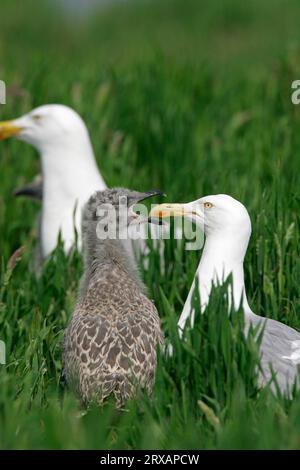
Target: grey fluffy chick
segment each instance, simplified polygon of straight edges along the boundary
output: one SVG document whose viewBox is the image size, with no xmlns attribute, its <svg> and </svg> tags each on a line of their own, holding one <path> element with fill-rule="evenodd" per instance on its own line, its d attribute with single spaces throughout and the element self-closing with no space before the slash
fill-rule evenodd
<svg viewBox="0 0 300 470">
<path fill-rule="evenodd" d="M 90 198 L 83 211 L 82 231 L 83 235 L 83 251 L 85 259 L 85 268 L 78 301 L 65 334 L 63 364 L 67 384 L 75 391 L 85 405 L 94 402 L 101 404 L 109 396 L 114 396 L 117 407 L 121 407 L 126 400 L 133 397 L 138 388 L 145 389 L 150 394 L 154 384 L 157 361 L 157 345 L 162 346 L 163 339 L 158 312 L 152 301 L 147 296 L 145 287 L 140 279 L 136 265 L 126 248 L 126 240 L 114 239 L 99 239 L 95 230 L 102 227 L 105 231 L 109 228 L 106 220 L 97 214 L 107 209 L 107 204 L 113 205 L 117 215 L 117 228 L 122 222 L 119 209 L 119 197 L 125 197 L 125 209 L 128 215 L 128 224 L 135 220 L 137 224 L 143 220 L 133 210 L 133 205 L 144 199 L 161 193 L 157 191 L 141 193 L 124 189 L 108 189 L 97 193 Z"/>
</svg>

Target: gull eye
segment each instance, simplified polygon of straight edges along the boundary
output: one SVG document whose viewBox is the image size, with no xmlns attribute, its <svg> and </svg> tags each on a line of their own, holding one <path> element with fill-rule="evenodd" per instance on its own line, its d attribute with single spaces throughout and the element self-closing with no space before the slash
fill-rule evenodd
<svg viewBox="0 0 300 470">
<path fill-rule="evenodd" d="M 210 202 L 205 202 L 204 204 L 204 208 L 207 209 L 209 209 L 213 207 L 213 204 Z"/>
<path fill-rule="evenodd" d="M 37 122 L 41 121 L 42 117 L 41 115 L 35 114 L 36 115 L 32 115 L 32 119 L 36 122 Z"/>
</svg>

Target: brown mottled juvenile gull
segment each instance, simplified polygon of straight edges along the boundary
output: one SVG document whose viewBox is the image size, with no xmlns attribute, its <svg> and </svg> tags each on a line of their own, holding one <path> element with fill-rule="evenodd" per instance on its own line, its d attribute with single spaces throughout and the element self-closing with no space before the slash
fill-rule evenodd
<svg viewBox="0 0 300 470">
<path fill-rule="evenodd" d="M 161 193 L 156 191 L 142 193 L 125 189 L 112 189 L 95 193 L 89 200 L 84 209 L 82 226 L 85 269 L 78 300 L 69 325 L 65 333 L 63 367 L 68 385 L 75 390 L 83 403 L 88 404 L 95 401 L 100 404 L 110 395 L 114 396 L 118 407 L 134 395 L 137 388 L 143 388 L 150 394 L 154 383 L 157 359 L 157 347 L 163 340 L 158 313 L 152 301 L 147 297 L 145 287 L 140 279 L 136 265 L 123 243 L 121 234 L 126 232 L 128 224 L 145 221 L 133 211 L 133 206 L 142 200 Z M 112 208 L 111 214 L 116 213 L 116 232 L 107 232 L 113 227 L 114 218 L 104 216 Z M 124 221 L 124 212 L 129 219 Z M 108 233 L 107 239 L 101 234 Z"/>
<path fill-rule="evenodd" d="M 232 273 L 233 285 L 233 299 L 235 308 L 238 309 L 241 303 L 245 314 L 245 327 L 247 332 L 251 324 L 255 327 L 260 325 L 264 328 L 262 342 L 260 348 L 262 370 L 259 374 L 259 381 L 262 386 L 272 381 L 272 389 L 277 390 L 273 380 L 273 371 L 281 392 L 289 394 L 298 374 L 298 366 L 300 362 L 300 333 L 287 325 L 269 318 L 264 318 L 253 313 L 248 303 L 245 289 L 243 263 L 251 233 L 251 223 L 249 215 L 245 207 L 238 201 L 227 195 L 221 194 L 219 195 L 207 196 L 187 204 L 162 204 L 154 208 L 150 213 L 151 217 L 185 216 L 193 221 L 204 230 L 206 239 L 201 259 L 196 274 L 198 281 L 201 305 L 199 310 L 203 311 L 208 303 L 211 291 L 213 285 L 221 285 Z M 180 336 L 187 320 L 190 319 L 193 326 L 195 312 L 192 307 L 192 296 L 196 285 L 194 280 L 178 323 Z"/>
</svg>

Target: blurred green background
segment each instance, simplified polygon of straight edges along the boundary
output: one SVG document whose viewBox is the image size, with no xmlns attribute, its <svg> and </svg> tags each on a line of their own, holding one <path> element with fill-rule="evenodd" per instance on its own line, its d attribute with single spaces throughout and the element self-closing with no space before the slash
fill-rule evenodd
<svg viewBox="0 0 300 470">
<path fill-rule="evenodd" d="M 193 200 L 205 194 L 227 193 L 241 200 L 248 208 L 253 223 L 253 233 L 246 259 L 245 270 L 249 302 L 255 312 L 276 318 L 300 330 L 300 260 L 299 256 L 300 154 L 300 107 L 291 104 L 291 82 L 300 78 L 300 4 L 298 0 L 138 0 L 95 2 L 0 0 L 0 79 L 7 83 L 7 105 L 0 105 L 0 120 L 16 117 L 41 104 L 62 103 L 75 108 L 86 121 L 101 171 L 109 186 L 120 185 L 142 190 L 157 187 L 165 191 L 171 201 Z M 110 405 L 80 417 L 77 405 L 70 393 L 66 392 L 61 374 L 61 338 L 75 301 L 82 263 L 76 252 L 66 259 L 60 246 L 48 262 L 40 279 L 35 279 L 29 268 L 36 235 L 35 219 L 39 208 L 36 203 L 12 198 L 12 191 L 31 179 L 41 169 L 36 151 L 24 143 L 11 140 L 0 144 L 0 245 L 1 267 L 0 304 L 0 339 L 6 341 L 8 364 L 0 367 L 0 448 L 300 448 L 300 396 L 293 400 L 275 399 L 268 390 L 259 392 L 255 384 L 255 346 L 243 339 L 242 328 L 236 318 L 226 318 L 227 307 L 217 299 L 184 346 L 177 341 L 173 360 L 161 358 L 152 402 L 143 397 L 130 405 L 128 414 L 117 414 Z M 175 325 L 188 292 L 200 254 L 177 250 L 172 240 L 166 243 L 167 276 L 159 274 L 157 256 L 153 252 L 149 271 L 142 274 L 161 315 L 165 332 L 176 342 Z M 8 260 L 19 246 L 24 246 L 24 255 L 16 265 Z"/>
</svg>

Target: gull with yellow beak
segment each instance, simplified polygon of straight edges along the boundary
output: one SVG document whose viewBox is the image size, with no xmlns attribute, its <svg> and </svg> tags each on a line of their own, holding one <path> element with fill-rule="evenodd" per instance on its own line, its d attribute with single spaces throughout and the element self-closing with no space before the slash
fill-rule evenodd
<svg viewBox="0 0 300 470">
<path fill-rule="evenodd" d="M 91 194 L 97 190 L 104 190 L 106 185 L 98 169 L 87 129 L 84 122 L 76 112 L 67 106 L 55 104 L 38 107 L 20 118 L 10 121 L 0 122 L 0 141 L 13 136 L 34 146 L 40 154 L 42 167 L 43 181 L 43 192 L 40 237 L 40 248 L 42 259 L 46 257 L 56 248 L 59 231 L 67 252 L 74 243 L 75 236 L 74 224 L 80 235 L 81 227 L 81 210 Z M 77 208 L 74 216 L 75 206 Z"/>
<path fill-rule="evenodd" d="M 42 167 L 42 176 L 23 188 L 18 189 L 14 194 L 30 197 L 42 201 L 42 211 L 40 219 L 40 236 L 38 254 L 38 264 L 56 248 L 59 232 L 64 243 L 64 248 L 67 253 L 73 245 L 75 240 L 75 226 L 78 236 L 79 249 L 81 245 L 81 220 L 82 210 L 89 197 L 96 191 L 101 191 L 107 188 L 98 168 L 87 128 L 81 117 L 72 109 L 66 106 L 57 104 L 51 104 L 38 107 L 22 117 L 10 121 L 0 122 L 0 141 L 13 136 L 34 146 L 40 154 Z M 141 253 L 145 256 L 145 267 L 147 263 L 147 257 L 149 250 L 142 235 L 136 234 L 133 227 L 131 236 L 137 240 L 123 241 L 132 257 L 135 250 L 138 259 Z"/>
<path fill-rule="evenodd" d="M 297 378 L 300 361 L 300 333 L 284 324 L 274 320 L 256 315 L 249 306 L 245 289 L 243 264 L 251 233 L 251 222 L 248 212 L 242 203 L 227 195 L 222 194 L 207 196 L 186 204 L 161 204 L 152 209 L 149 217 L 160 218 L 182 216 L 186 217 L 195 223 L 197 227 L 203 230 L 206 238 L 200 262 L 191 288 L 178 323 L 180 337 L 188 318 L 193 326 L 195 313 L 192 307 L 192 299 L 197 277 L 200 297 L 200 311 L 204 311 L 208 303 L 212 287 L 216 285 L 222 285 L 232 274 L 232 296 L 236 311 L 242 305 L 245 317 L 245 331 L 247 332 L 250 325 L 256 326 L 260 325 L 264 328 L 262 342 L 260 346 L 262 370 L 259 374 L 259 381 L 262 386 L 272 381 L 272 369 L 275 373 L 277 382 L 282 393 L 289 393 L 293 384 Z M 275 389 L 274 382 L 271 387 Z"/>
</svg>

